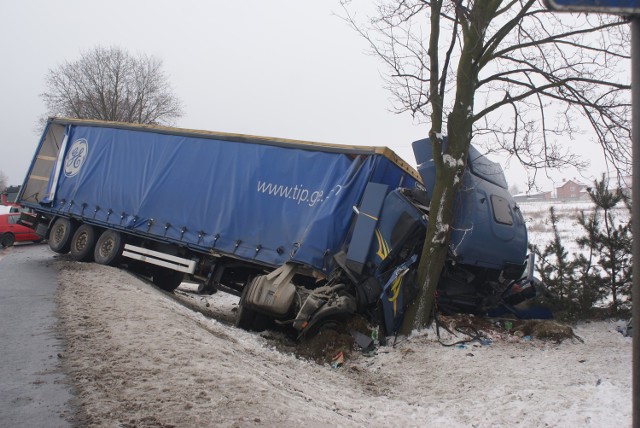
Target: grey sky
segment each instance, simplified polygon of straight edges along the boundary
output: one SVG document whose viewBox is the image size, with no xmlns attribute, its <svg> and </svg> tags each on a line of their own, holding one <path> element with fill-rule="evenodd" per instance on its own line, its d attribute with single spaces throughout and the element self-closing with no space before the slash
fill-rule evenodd
<svg viewBox="0 0 640 428">
<path fill-rule="evenodd" d="M 0 31 L 0 48 L 4 59 L 0 72 L 0 119 L 4 135 L 0 145 L 0 168 L 8 177 L 10 184 L 21 184 L 39 138 L 37 120 L 46 111 L 39 95 L 44 89 L 46 71 L 64 61 L 77 59 L 81 52 L 97 46 L 119 46 L 133 53 L 144 53 L 160 57 L 176 93 L 183 100 L 185 114 L 176 125 L 181 127 L 345 144 L 388 146 L 410 163 L 415 164 L 410 142 L 427 135 L 428 125 L 414 124 L 410 116 L 390 114 L 390 96 L 383 86 L 378 59 L 366 54 L 366 43 L 332 12 L 340 12 L 338 0 L 309 1 L 291 0 L 200 1 L 196 0 L 112 0 L 108 2 L 81 0 L 36 0 L 20 1 L 0 0 L 0 16 L 4 17 Z M 509 182 L 524 183 L 519 168 L 513 167 L 507 171 Z"/>
</svg>

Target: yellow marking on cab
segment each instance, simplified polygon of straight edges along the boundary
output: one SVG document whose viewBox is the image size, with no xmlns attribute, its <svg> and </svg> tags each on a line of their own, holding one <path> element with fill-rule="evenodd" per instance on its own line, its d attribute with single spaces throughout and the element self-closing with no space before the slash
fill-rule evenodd
<svg viewBox="0 0 640 428">
<path fill-rule="evenodd" d="M 378 243 L 378 251 L 375 253 L 383 260 L 388 256 L 389 252 L 388 244 L 385 242 L 380 231 L 376 227 L 375 232 Z"/>
<path fill-rule="evenodd" d="M 393 309 L 394 317 L 396 316 L 397 308 L 397 300 L 400 292 L 402 279 L 404 275 L 399 275 L 393 282 L 391 286 L 392 296 L 388 298 L 389 302 L 393 303 Z"/>
</svg>

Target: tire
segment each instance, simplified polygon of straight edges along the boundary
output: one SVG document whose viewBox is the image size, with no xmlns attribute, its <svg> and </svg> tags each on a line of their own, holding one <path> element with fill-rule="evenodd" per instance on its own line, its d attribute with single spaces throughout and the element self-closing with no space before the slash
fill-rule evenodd
<svg viewBox="0 0 640 428">
<path fill-rule="evenodd" d="M 77 227 L 77 225 L 67 218 L 59 217 L 54 223 L 50 230 L 48 241 L 50 249 L 56 253 L 65 254 L 69 252 L 71 245 L 71 241 Z"/>
<path fill-rule="evenodd" d="M 94 251 L 94 258 L 95 262 L 104 265 L 114 266 L 118 264 L 121 258 L 124 247 L 124 240 L 122 236 L 119 232 L 111 230 L 107 230 L 101 234 L 96 243 Z"/>
<path fill-rule="evenodd" d="M 87 224 L 83 224 L 78 227 L 71 240 L 70 251 L 71 255 L 76 261 L 85 262 L 93 261 L 94 253 L 96 242 L 96 232 L 94 227 Z"/>
<path fill-rule="evenodd" d="M 173 292 L 182 282 L 185 275 L 181 272 L 166 268 L 160 267 L 154 267 L 152 277 L 152 282 L 157 286 L 163 290 L 169 292 Z"/>
<path fill-rule="evenodd" d="M 304 332 L 301 337 L 305 340 L 310 339 L 317 335 L 321 332 L 327 330 L 332 330 L 338 332 L 344 331 L 344 327 L 347 320 L 346 318 L 329 318 L 316 323 L 309 327 Z"/>
<path fill-rule="evenodd" d="M 12 246 L 15 242 L 15 236 L 11 233 L 8 232 L 3 234 L 0 237 L 0 245 L 3 247 L 8 247 Z"/>
</svg>

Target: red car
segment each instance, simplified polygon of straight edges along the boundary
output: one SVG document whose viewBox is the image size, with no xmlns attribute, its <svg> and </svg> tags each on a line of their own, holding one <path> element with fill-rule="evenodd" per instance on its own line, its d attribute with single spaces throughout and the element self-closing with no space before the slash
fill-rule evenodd
<svg viewBox="0 0 640 428">
<path fill-rule="evenodd" d="M 10 213 L 8 214 L 0 214 L 0 246 L 5 247 L 11 246 L 16 242 L 23 242 L 30 241 L 39 242 L 43 239 L 36 234 L 33 229 L 22 225 L 18 223 L 21 213 Z"/>
</svg>

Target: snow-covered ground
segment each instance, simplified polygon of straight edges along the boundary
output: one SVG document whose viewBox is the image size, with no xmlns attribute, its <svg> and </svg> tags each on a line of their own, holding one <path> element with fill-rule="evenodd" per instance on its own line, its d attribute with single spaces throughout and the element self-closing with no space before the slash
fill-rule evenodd
<svg viewBox="0 0 640 428">
<path fill-rule="evenodd" d="M 549 209 L 553 206 L 555 213 L 558 218 L 558 229 L 563 243 L 569 255 L 583 251 L 574 241 L 585 234 L 584 229 L 579 224 L 576 218 L 583 211 L 588 215 L 594 211 L 594 203 L 587 201 L 568 202 L 550 201 L 543 202 L 525 202 L 519 204 L 527 225 L 529 243 L 537 245 L 542 249 L 554 239 Z M 626 223 L 630 217 L 629 212 L 621 201 L 612 211 L 615 223 Z"/>
<path fill-rule="evenodd" d="M 60 284 L 58 299 L 61 330 L 68 348 L 61 359 L 76 390 L 81 413 L 78 425 L 105 427 L 280 426 L 285 427 L 312 426 L 547 427 L 623 427 L 631 425 L 631 340 L 615 330 L 621 323 L 611 321 L 580 324 L 573 330 L 584 342 L 572 338 L 559 343 L 521 337 L 505 332 L 495 334 L 483 345 L 478 342 L 449 347 L 442 346 L 431 329 L 399 340 L 396 346 L 380 347 L 372 357 L 354 351 L 338 368 L 305 360 L 279 347 L 272 333 L 260 334 L 241 331 L 230 324 L 238 298 L 221 293 L 205 297 L 179 291 L 177 297 L 161 291 L 123 271 L 99 265 L 74 262 L 65 257 L 56 257 Z M 442 340 L 449 343 L 458 339 L 447 333 Z"/>
</svg>

